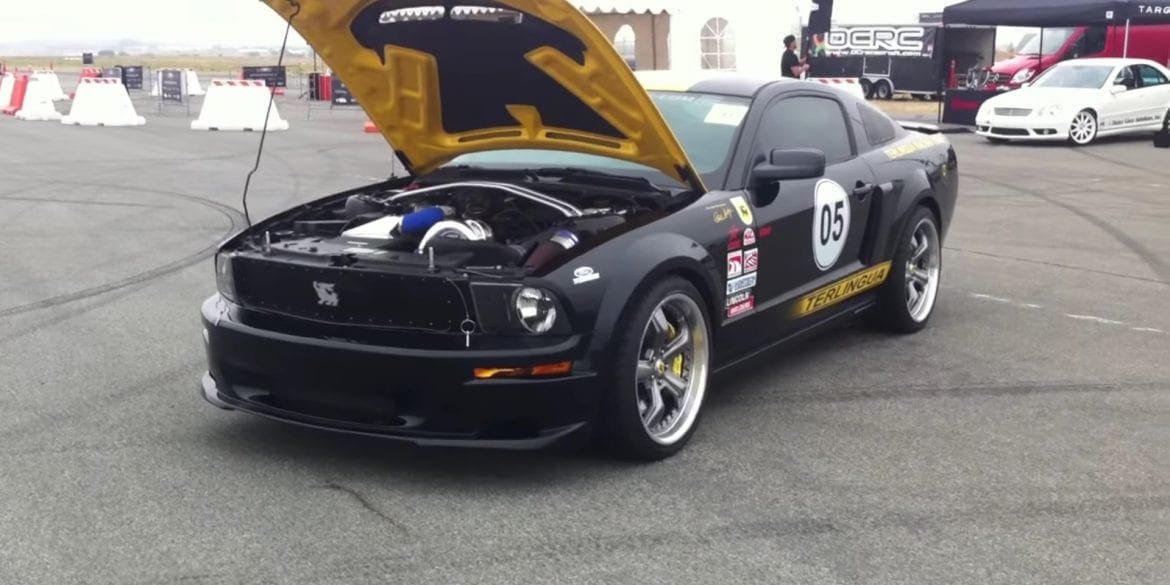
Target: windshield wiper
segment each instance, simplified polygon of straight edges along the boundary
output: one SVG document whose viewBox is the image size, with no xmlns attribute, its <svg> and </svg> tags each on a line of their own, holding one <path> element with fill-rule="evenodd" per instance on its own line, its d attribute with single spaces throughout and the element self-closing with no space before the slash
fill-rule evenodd
<svg viewBox="0 0 1170 585">
<path fill-rule="evenodd" d="M 539 177 L 549 177 L 561 179 L 562 182 L 583 182 L 605 184 L 622 187 L 633 188 L 649 191 L 661 191 L 655 185 L 645 178 L 613 174 L 594 170 L 575 167 L 547 167 L 543 168 L 530 169 L 531 173 Z"/>
</svg>

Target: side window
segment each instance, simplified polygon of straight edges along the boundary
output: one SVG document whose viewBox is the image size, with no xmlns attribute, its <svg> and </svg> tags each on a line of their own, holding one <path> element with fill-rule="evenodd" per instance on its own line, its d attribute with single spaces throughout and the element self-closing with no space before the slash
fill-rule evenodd
<svg viewBox="0 0 1170 585">
<path fill-rule="evenodd" d="M 1114 79 L 1114 85 L 1123 85 L 1132 90 L 1137 87 L 1136 79 L 1133 72 L 1133 67 L 1122 67 Z"/>
<path fill-rule="evenodd" d="M 1166 84 L 1170 82 L 1162 72 L 1151 66 L 1147 65 L 1138 65 L 1137 70 L 1142 83 L 1142 87 L 1148 87 L 1162 85 Z"/>
<path fill-rule="evenodd" d="M 897 135 L 896 127 L 890 119 L 866 103 L 858 102 L 857 106 L 860 116 L 869 144 L 876 147 L 887 143 L 895 139 Z"/>
<path fill-rule="evenodd" d="M 799 96 L 779 100 L 770 105 L 761 122 L 757 146 L 758 152 L 767 152 L 773 149 L 811 148 L 822 150 L 830 164 L 847 160 L 854 155 L 845 117 L 837 100 L 825 97 Z"/>
<path fill-rule="evenodd" d="M 1072 58 L 1079 58 L 1098 54 L 1104 52 L 1106 44 L 1107 36 L 1105 27 L 1089 27 L 1077 41 L 1072 49 Z"/>
</svg>

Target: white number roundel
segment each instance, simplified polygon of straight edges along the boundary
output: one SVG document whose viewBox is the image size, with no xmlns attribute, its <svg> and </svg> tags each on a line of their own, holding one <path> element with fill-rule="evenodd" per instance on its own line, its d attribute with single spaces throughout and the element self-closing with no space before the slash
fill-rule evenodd
<svg viewBox="0 0 1170 585">
<path fill-rule="evenodd" d="M 846 244 L 850 226 L 850 203 L 846 192 L 837 182 L 824 179 L 817 183 L 815 190 L 814 205 L 814 216 L 812 231 L 814 258 L 819 270 L 826 271 L 835 266 Z"/>
</svg>

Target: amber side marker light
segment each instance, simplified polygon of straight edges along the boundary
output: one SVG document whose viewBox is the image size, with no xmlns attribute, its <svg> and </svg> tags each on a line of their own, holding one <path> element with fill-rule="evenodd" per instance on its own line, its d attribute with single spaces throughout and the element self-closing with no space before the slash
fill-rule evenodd
<svg viewBox="0 0 1170 585">
<path fill-rule="evenodd" d="M 526 367 L 474 368 L 474 378 L 479 379 L 522 378 L 563 376 L 571 373 L 572 361 L 565 361 L 549 364 L 544 364 Z"/>
</svg>

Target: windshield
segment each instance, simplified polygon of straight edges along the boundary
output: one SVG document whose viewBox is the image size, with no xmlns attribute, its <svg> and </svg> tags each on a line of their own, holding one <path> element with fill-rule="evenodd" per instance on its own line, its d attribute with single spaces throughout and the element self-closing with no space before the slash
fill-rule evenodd
<svg viewBox="0 0 1170 585">
<path fill-rule="evenodd" d="M 1114 69 L 1112 66 L 1092 65 L 1086 65 L 1071 63 L 1067 63 L 1052 68 L 1033 83 L 1034 87 L 1078 88 L 1087 89 L 1101 89 Z"/>
<path fill-rule="evenodd" d="M 1076 29 L 1072 28 L 1045 28 L 1039 34 L 1033 35 L 1017 53 L 1021 55 L 1035 55 L 1039 54 L 1041 46 L 1041 38 L 1043 43 L 1043 55 L 1052 55 L 1058 52 L 1063 45 L 1067 42 Z"/>
<path fill-rule="evenodd" d="M 713 188 L 723 184 L 728 170 L 733 144 L 751 103 L 748 98 L 684 92 L 651 92 L 650 94 L 706 185 Z M 641 176 L 661 185 L 671 182 L 666 176 L 652 168 L 607 157 L 564 151 L 525 149 L 512 149 L 470 153 L 457 157 L 450 162 L 450 166 L 462 165 L 512 168 L 581 167 L 607 172 Z"/>
</svg>

